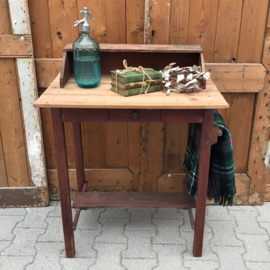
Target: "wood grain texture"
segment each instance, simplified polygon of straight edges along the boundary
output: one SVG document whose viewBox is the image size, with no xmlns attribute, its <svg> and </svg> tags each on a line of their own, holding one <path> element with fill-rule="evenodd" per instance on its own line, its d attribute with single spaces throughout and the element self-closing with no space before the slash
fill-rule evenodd
<svg viewBox="0 0 270 270">
<path fill-rule="evenodd" d="M 52 41 L 53 57 L 62 57 L 63 51 L 63 47 L 68 43 L 72 43 L 79 37 L 78 32 L 79 34 L 79 29 L 72 26 L 74 22 L 77 18 L 77 5 L 76 0 L 65 0 L 59 1 L 49 0 L 48 2 L 50 19 L 51 39 Z"/>
<path fill-rule="evenodd" d="M 217 109 L 228 108 L 228 105 L 219 92 L 214 84 L 209 79 L 207 82 L 207 91 L 192 94 L 176 93 L 172 93 L 168 96 L 162 91 L 144 95 L 138 95 L 127 98 L 121 96 L 109 90 L 110 84 L 110 77 L 104 75 L 100 84 L 97 88 L 89 90 L 78 88 L 74 78 L 71 78 L 64 88 L 59 88 L 59 75 L 54 81 L 48 89 L 44 93 L 34 104 L 37 107 L 55 107 L 66 108 L 70 107 L 77 108 L 93 108 L 136 109 L 185 109 L 191 109 L 189 108 L 197 109 L 212 108 Z"/>
<path fill-rule="evenodd" d="M 82 19 L 82 16 L 79 12 L 84 8 L 82 7 L 88 7 L 88 9 L 91 13 L 93 18 L 96 22 L 93 22 L 93 21 L 89 19 L 90 27 L 90 35 L 100 43 L 107 43 L 107 38 L 106 17 L 106 0 L 91 0 L 91 3 L 87 0 L 77 0 L 78 19 Z"/>
<path fill-rule="evenodd" d="M 128 168 L 128 140 L 127 127 L 127 123 L 107 123 L 105 127 L 106 133 L 106 155 L 107 167 L 110 168 Z"/>
<path fill-rule="evenodd" d="M 141 156 L 142 148 L 141 150 L 142 144 L 142 132 L 141 128 L 142 124 L 140 123 L 128 123 L 128 149 L 129 161 L 128 168 L 132 171 L 133 175 L 133 189 L 136 191 L 140 191 L 141 183 Z"/>
<path fill-rule="evenodd" d="M 38 0 L 40 1 L 32 0 L 28 0 L 29 11 L 31 28 L 32 38 L 33 42 L 34 54 L 35 57 L 40 57 L 40 58 L 44 57 L 48 58 L 53 56 L 52 48 L 51 33 L 50 24 L 49 9 L 48 0 Z"/>
<path fill-rule="evenodd" d="M 118 169 L 114 168 L 112 169 L 108 169 L 102 168 L 104 169 L 85 169 L 85 176 L 88 183 L 87 191 L 128 191 L 133 190 L 133 176 L 132 172 L 128 169 Z M 51 186 L 50 188 L 58 189 L 59 187 L 58 181 L 57 170 L 47 170 L 49 182 Z M 71 169 L 67 172 L 69 173 L 70 185 L 71 190 L 77 190 L 76 174 L 76 170 Z"/>
<path fill-rule="evenodd" d="M 241 21 L 242 9 L 243 0 L 228 0 L 230 1 L 219 0 L 217 22 L 216 37 L 215 41 L 214 62 L 237 62 L 237 53 L 239 38 L 240 25 Z"/>
<path fill-rule="evenodd" d="M 229 63 L 206 63 L 205 66 L 207 71 L 209 70 L 211 73 L 211 77 L 220 92 L 239 92 L 237 93 L 246 92 L 258 92 L 262 90 L 264 86 L 265 74 L 265 68 L 262 64 L 250 63 L 241 64 Z M 42 58 L 38 58 L 34 60 L 36 64 L 37 82 L 39 87 L 43 88 L 47 88 L 52 82 L 60 72 L 62 61 L 62 59 L 58 58 L 52 58 L 46 59 Z"/>
<path fill-rule="evenodd" d="M 170 16 L 170 0 L 157 1 L 153 0 L 149 0 L 149 11 L 148 16 L 150 21 L 149 22 L 148 32 L 147 37 L 148 35 L 148 40 L 144 40 L 146 44 L 168 44 L 169 42 L 169 38 Z"/>
<path fill-rule="evenodd" d="M 255 93 L 259 92 L 263 90 L 266 73 L 265 67 L 261 64 L 251 64 L 247 63 L 243 64 L 237 64 L 215 63 L 206 63 L 206 70 L 210 71 L 211 75 L 211 78 L 217 87 L 220 92 L 226 93 Z"/>
<path fill-rule="evenodd" d="M 270 184 L 267 184 L 265 188 L 265 194 L 264 201 L 265 201 L 269 202 L 270 200 Z"/>
<path fill-rule="evenodd" d="M 21 98 L 18 90 L 16 73 L 15 60 L 11 59 L 0 59 L 0 83 L 1 87 L 0 96 L 0 121 L 1 125 L 0 125 L 2 141 L 8 181 L 8 186 L 13 187 L 29 186 L 30 180 L 28 169 L 26 146 L 24 135 L 23 119 L 21 113 L 21 103 L 20 105 Z"/>
<path fill-rule="evenodd" d="M 195 200 L 191 196 L 186 193 L 177 194 L 163 193 L 158 193 L 146 192 L 142 193 L 134 192 L 121 192 L 113 194 L 111 193 L 98 192 L 96 193 L 77 193 L 74 199 L 72 207 L 75 208 L 98 208 L 102 207 L 111 208 L 160 208 L 158 207 L 167 208 L 193 208 L 195 205 Z"/>
<path fill-rule="evenodd" d="M 158 191 L 161 192 L 185 192 L 186 190 L 186 186 L 185 181 L 186 177 L 185 173 L 165 173 L 158 177 Z"/>
<path fill-rule="evenodd" d="M 216 25 L 218 9 L 218 0 L 190 0 L 190 14 L 189 18 L 188 39 L 188 44 L 200 44 L 204 51 L 204 57 L 206 62 L 213 62 L 214 58 L 214 51 L 216 32 Z"/>
<path fill-rule="evenodd" d="M 164 123 L 142 123 L 142 143 L 141 166 L 141 184 L 140 191 L 157 191 L 158 185 L 158 178 L 162 173 L 163 150 L 164 134 Z"/>
<path fill-rule="evenodd" d="M 5 57 L 8 58 L 30 57 L 33 54 L 31 36 L 29 35 L 20 35 L 22 36 L 14 35 L 1 35 L 0 42 L 0 57 L 3 58 Z"/>
<path fill-rule="evenodd" d="M 125 0 L 106 0 L 106 17 L 107 39 L 107 43 L 126 43 L 126 5 Z"/>
<path fill-rule="evenodd" d="M 60 58 L 52 58 L 48 59 L 40 58 L 36 58 L 35 61 L 36 74 L 38 87 L 43 88 L 47 88 L 59 73 L 60 73 L 61 69 L 62 59 Z"/>
<path fill-rule="evenodd" d="M 1 133 L 1 129 L 0 132 L 0 187 L 8 187 L 8 181 L 7 177 L 6 166 L 4 156 L 3 146 L 2 142 Z"/>
<path fill-rule="evenodd" d="M 163 154 L 164 152 L 163 161 L 163 172 L 166 173 L 175 173 L 184 172 L 184 169 L 182 165 L 184 161 L 185 149 L 186 151 L 188 136 L 188 124 L 165 123 L 164 145 L 164 149 Z"/>
<path fill-rule="evenodd" d="M 264 161 L 262 157 L 262 150 L 263 146 L 266 141 L 270 140 L 270 127 L 269 123 L 270 115 L 270 77 L 269 73 L 270 67 L 270 49 L 269 51 L 270 43 L 270 6 L 268 9 L 268 16 L 266 28 L 265 43 L 264 45 L 262 61 L 267 70 L 267 74 L 265 80 L 265 86 L 263 90 L 259 93 L 257 97 L 257 101 L 255 105 L 255 110 L 253 126 L 250 148 L 248 167 L 247 172 L 251 179 L 249 194 L 249 198 L 248 200 L 250 204 L 262 204 L 264 200 L 266 183 L 269 178 L 269 168 L 266 168 Z"/>
<path fill-rule="evenodd" d="M 225 123 L 228 127 L 231 133 L 232 137 L 234 152 L 235 169 L 236 173 L 246 173 L 247 167 L 249 147 L 251 130 L 252 126 L 253 108 L 255 100 L 255 94 L 224 94 L 224 97 L 230 105 L 230 108 L 226 110 L 219 110 L 224 119 Z"/>
<path fill-rule="evenodd" d="M 8 1 L 6 0 L 0 0 L 0 16 L 1 20 L 0 29 L 0 34 L 3 35 L 11 34 L 11 27 L 9 13 L 8 5 Z"/>
<path fill-rule="evenodd" d="M 85 168 L 89 169 L 96 168 L 106 168 L 107 164 L 106 157 L 106 146 L 105 142 L 106 138 L 105 123 L 84 123 L 83 126 L 83 138 L 84 152 Z"/>
<path fill-rule="evenodd" d="M 189 13 L 190 4 L 190 0 L 171 0 L 170 20 L 169 35 L 169 44 L 187 44 L 188 35 Z"/>
<path fill-rule="evenodd" d="M 243 3 L 243 7 L 241 24 L 240 35 L 238 50 L 237 62 L 239 63 L 248 62 L 252 63 L 261 62 L 262 53 L 264 41 L 265 26 L 266 22 L 268 6 L 269 0 L 263 0 L 259 1 L 255 0 L 245 0 Z"/>
<path fill-rule="evenodd" d="M 144 43 L 144 8 L 145 8 L 144 4 L 145 0 L 139 0 L 135 1 L 131 0 L 126 0 L 126 29 L 127 43 L 132 44 L 139 44 Z"/>
<path fill-rule="evenodd" d="M 55 157 L 55 152 L 54 141 L 52 123 L 51 117 L 51 113 L 50 109 L 46 108 L 42 108 L 41 111 L 41 122 L 42 124 L 43 138 L 45 155 L 46 169 L 56 169 L 57 167 Z"/>
</svg>

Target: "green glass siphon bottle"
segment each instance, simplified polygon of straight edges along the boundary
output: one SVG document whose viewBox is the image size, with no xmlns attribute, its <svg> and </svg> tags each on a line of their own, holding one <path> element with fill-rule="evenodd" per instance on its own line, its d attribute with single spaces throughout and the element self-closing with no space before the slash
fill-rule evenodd
<svg viewBox="0 0 270 270">
<path fill-rule="evenodd" d="M 88 17 L 95 22 L 95 21 L 92 17 L 90 12 L 88 12 L 88 8 L 84 7 L 80 12 L 83 16 L 83 20 L 77 20 L 74 24 L 74 28 L 81 24 L 81 35 L 78 39 L 74 41 L 73 46 L 73 63 L 75 80 L 78 85 L 83 88 L 93 88 L 99 85 L 101 79 L 100 56 L 100 47 L 97 41 L 90 37 L 90 26 L 88 22 Z"/>
</svg>

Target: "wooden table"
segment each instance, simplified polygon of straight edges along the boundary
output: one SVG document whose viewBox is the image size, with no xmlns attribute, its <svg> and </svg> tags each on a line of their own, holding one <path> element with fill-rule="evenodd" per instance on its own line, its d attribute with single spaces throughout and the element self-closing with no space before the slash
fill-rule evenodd
<svg viewBox="0 0 270 270">
<path fill-rule="evenodd" d="M 94 89 L 82 89 L 77 87 L 74 78 L 70 78 L 64 88 L 59 88 L 59 75 L 50 86 L 35 103 L 35 107 L 44 107 L 51 108 L 58 170 L 59 187 L 61 204 L 66 253 L 66 257 L 74 257 L 75 253 L 74 234 L 81 209 L 101 207 L 155 207 L 196 208 L 193 252 L 195 256 L 201 256 L 202 252 L 206 199 L 209 167 L 210 149 L 217 135 L 217 129 L 213 127 L 213 115 L 214 109 L 228 108 L 228 105 L 211 80 L 207 82 L 207 90 L 196 94 L 186 94 L 172 93 L 167 97 L 163 91 L 130 97 L 123 97 L 109 90 L 110 86 L 110 75 L 104 75 L 99 86 Z M 81 122 L 159 122 L 172 123 L 185 122 L 202 124 L 202 130 L 200 151 L 198 188 L 196 202 L 193 197 L 185 193 L 164 193 L 158 192 L 154 193 L 136 192 L 85 192 L 86 186 L 84 171 L 83 154 L 81 132 Z M 78 208 L 73 222 L 72 217 L 66 147 L 63 122 L 73 122 L 74 145 L 76 157 L 76 166 L 78 193 L 76 195 L 72 207 Z"/>
</svg>

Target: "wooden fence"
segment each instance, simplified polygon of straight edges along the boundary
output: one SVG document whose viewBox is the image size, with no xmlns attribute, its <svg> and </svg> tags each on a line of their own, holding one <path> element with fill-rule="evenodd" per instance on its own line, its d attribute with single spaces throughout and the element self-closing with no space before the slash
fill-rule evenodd
<svg viewBox="0 0 270 270">
<path fill-rule="evenodd" d="M 73 22 L 82 16 L 78 12 L 87 5 L 97 23 L 91 23 L 91 35 L 100 43 L 193 44 L 198 44 L 203 47 L 206 66 L 211 72 L 212 78 L 230 105 L 230 109 L 221 112 L 232 133 L 234 148 L 237 185 L 238 193 L 235 199 L 235 204 L 262 204 L 265 198 L 270 200 L 270 181 L 262 154 L 263 145 L 270 139 L 269 123 L 270 115 L 269 73 L 270 57 L 270 31 L 269 0 L 113 0 L 64 0 L 60 1 L 50 0 L 28 0 L 39 94 L 45 89 L 60 71 L 63 46 L 74 41 L 79 35 L 79 29 L 73 27 Z M 133 124 L 121 123 L 84 123 L 83 128 L 83 139 L 86 176 L 94 180 L 89 183 L 92 190 L 142 190 L 177 191 L 182 190 L 185 177 L 182 165 L 187 138 L 187 125 L 152 123 Z M 52 198 L 58 198 L 58 189 L 56 167 L 50 111 L 41 109 L 44 142 L 48 179 Z M 71 125 L 67 124 L 65 128 L 67 133 L 66 140 L 68 152 L 68 163 L 70 171 L 71 187 L 75 189 L 75 165 Z"/>
</svg>

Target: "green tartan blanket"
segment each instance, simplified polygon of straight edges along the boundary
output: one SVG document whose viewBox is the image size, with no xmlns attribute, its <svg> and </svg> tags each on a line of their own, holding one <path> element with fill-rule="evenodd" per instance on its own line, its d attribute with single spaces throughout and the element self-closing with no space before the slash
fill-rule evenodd
<svg viewBox="0 0 270 270">
<path fill-rule="evenodd" d="M 218 137 L 218 142 L 211 147 L 211 152 L 209 173 L 208 190 L 207 195 L 210 200 L 214 197 L 214 203 L 222 205 L 232 205 L 233 201 L 233 196 L 236 194 L 235 179 L 233 149 L 232 141 L 230 131 L 225 125 L 221 116 L 215 109 L 214 116 L 214 121 L 219 125 L 219 129 L 223 132 L 222 136 Z M 187 188 L 189 194 L 196 196 L 197 189 L 198 173 L 199 152 L 201 133 L 201 124 L 192 124 L 191 131 L 185 157 L 184 166 L 189 173 L 189 179 Z"/>
</svg>

